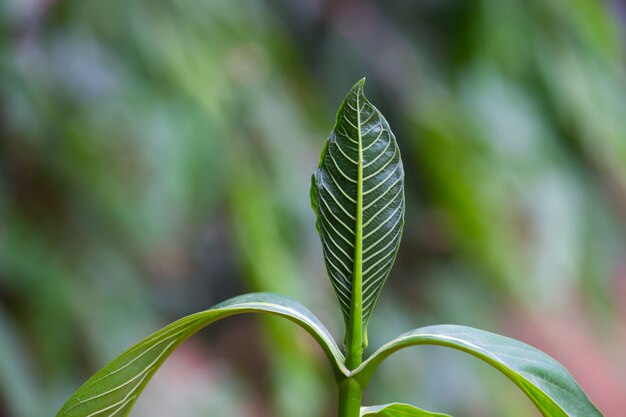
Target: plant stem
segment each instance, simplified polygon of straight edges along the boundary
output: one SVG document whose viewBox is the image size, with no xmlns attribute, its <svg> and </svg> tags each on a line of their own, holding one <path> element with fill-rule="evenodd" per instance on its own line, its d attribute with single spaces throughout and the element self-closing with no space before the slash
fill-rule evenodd
<svg viewBox="0 0 626 417">
<path fill-rule="evenodd" d="M 357 112 L 358 154 L 356 215 L 355 228 L 354 256 L 351 292 L 351 305 L 349 321 L 346 336 L 346 366 L 351 370 L 355 369 L 362 362 L 363 342 L 362 291 L 362 229 L 363 185 L 363 166 L 362 141 L 360 127 L 360 111 Z M 356 109 L 360 108 L 359 100 L 360 94 L 357 92 Z"/>
<path fill-rule="evenodd" d="M 363 392 L 363 388 L 357 381 L 352 378 L 346 378 L 339 383 L 339 398 L 338 417 L 359 417 Z"/>
</svg>

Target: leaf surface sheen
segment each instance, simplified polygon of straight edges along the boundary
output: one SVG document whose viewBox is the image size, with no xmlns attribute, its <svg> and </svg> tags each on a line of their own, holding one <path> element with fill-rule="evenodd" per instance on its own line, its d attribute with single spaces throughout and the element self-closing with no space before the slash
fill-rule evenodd
<svg viewBox="0 0 626 417">
<path fill-rule="evenodd" d="M 299 303 L 287 297 L 266 293 L 254 293 L 236 297 L 219 304 L 208 310 L 182 318 L 148 337 L 118 357 L 84 383 L 57 413 L 56 417 L 122 417 L 127 416 L 138 397 L 159 367 L 176 348 L 190 336 L 209 324 L 222 318 L 240 313 L 259 312 L 285 317 L 299 325 L 316 339 L 329 359 L 336 375 L 344 375 L 348 372 L 343 363 L 343 356 L 329 333 L 314 315 Z"/>
<path fill-rule="evenodd" d="M 588 398 L 569 372 L 558 362 L 548 355 L 520 341 L 485 331 L 459 325 L 441 325 L 426 327 L 410 331 L 382 346 L 355 371 L 362 384 L 367 382 L 373 372 L 382 361 L 393 353 L 406 347 L 418 345 L 438 345 L 463 351 L 484 361 L 500 371 L 522 389 L 545 417 L 602 417 L 602 414 Z"/>
<path fill-rule="evenodd" d="M 449 415 L 445 414 L 429 412 L 407 404 L 399 403 L 390 403 L 390 404 L 362 407 L 361 407 L 360 417 L 450 417 Z"/>
<path fill-rule="evenodd" d="M 360 291 L 361 322 L 365 333 L 368 321 L 382 287 L 388 276 L 395 259 L 401 238 L 404 221 L 404 174 L 399 148 L 388 123 L 380 112 L 366 98 L 363 91 L 364 79 L 354 85 L 344 100 L 338 111 L 335 125 L 323 149 L 318 168 L 312 176 L 311 193 L 311 205 L 317 216 L 316 226 L 321 238 L 326 267 L 341 308 L 345 322 L 349 323 L 353 301 L 353 291 Z"/>
</svg>

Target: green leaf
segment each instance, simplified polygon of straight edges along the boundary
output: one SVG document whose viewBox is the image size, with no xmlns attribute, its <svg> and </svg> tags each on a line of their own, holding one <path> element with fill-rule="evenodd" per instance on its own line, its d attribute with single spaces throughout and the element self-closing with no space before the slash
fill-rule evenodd
<svg viewBox="0 0 626 417">
<path fill-rule="evenodd" d="M 252 312 L 261 312 L 284 317 L 298 324 L 314 337 L 321 346 L 329 360 L 337 377 L 345 376 L 348 372 L 343 363 L 343 356 L 329 333 L 314 315 L 302 305 L 287 297 L 266 293 L 255 293 L 236 297 L 219 304 L 208 310 L 180 319 L 150 336 L 121 355 L 89 379 L 67 402 L 55 416 L 60 417 L 122 417 L 127 415 L 140 394 L 151 378 L 168 356 L 184 341 L 190 336 L 207 325 L 222 318 L 237 314 Z"/>
<path fill-rule="evenodd" d="M 361 407 L 361 411 L 360 416 L 363 417 L 450 417 L 449 415 L 445 414 L 429 412 L 407 404 L 397 403 L 392 403 L 388 404 L 375 406 Z"/>
<path fill-rule="evenodd" d="M 488 332 L 463 326 L 442 325 L 422 328 L 408 332 L 384 345 L 354 371 L 356 377 L 362 384 L 366 384 L 376 367 L 391 354 L 403 348 L 415 345 L 438 345 L 448 347 L 466 352 L 486 362 L 503 373 L 526 393 L 543 415 L 547 417 L 602 417 L 601 413 L 589 399 L 568 371 L 555 360 L 546 354 L 528 345 L 513 339 Z"/>
<path fill-rule="evenodd" d="M 364 84 L 364 78 L 353 86 L 338 110 L 335 126 L 323 148 L 318 168 L 312 176 L 311 195 L 311 205 L 317 216 L 316 226 L 321 238 L 326 266 L 347 326 L 350 327 L 351 317 L 360 324 L 365 345 L 367 323 L 383 285 L 390 271 L 396 256 L 401 237 L 404 221 L 404 173 L 399 149 L 389 125 L 381 113 L 368 101 L 363 92 Z"/>
</svg>

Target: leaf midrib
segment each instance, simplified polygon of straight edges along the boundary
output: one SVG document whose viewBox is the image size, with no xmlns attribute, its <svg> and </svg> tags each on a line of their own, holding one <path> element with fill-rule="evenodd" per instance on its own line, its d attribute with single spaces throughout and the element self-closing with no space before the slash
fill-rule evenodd
<svg viewBox="0 0 626 417">
<path fill-rule="evenodd" d="M 349 369 L 354 369 L 359 366 L 362 360 L 363 342 L 362 295 L 362 255 L 363 193 L 363 149 L 360 116 L 360 96 L 362 85 L 359 85 L 356 96 L 356 124 L 358 151 L 357 176 L 357 188 L 355 222 L 355 230 L 354 253 L 351 299 L 351 305 L 349 323 L 349 329 L 346 342 L 346 364 Z"/>
</svg>

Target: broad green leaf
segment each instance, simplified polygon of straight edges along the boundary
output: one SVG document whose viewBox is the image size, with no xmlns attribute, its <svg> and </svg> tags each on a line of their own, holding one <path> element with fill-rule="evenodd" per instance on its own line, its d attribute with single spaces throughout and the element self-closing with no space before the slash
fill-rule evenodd
<svg viewBox="0 0 626 417">
<path fill-rule="evenodd" d="M 481 359 L 500 371 L 522 389 L 545 417 L 602 417 L 601 413 L 585 394 L 568 371 L 558 362 L 546 354 L 528 345 L 513 339 L 488 332 L 463 326 L 442 325 L 421 328 L 406 333 L 383 346 L 358 368 L 354 372 L 362 384 L 367 383 L 374 369 L 386 358 L 397 350 L 414 345 L 439 345 L 463 351 Z"/>
<path fill-rule="evenodd" d="M 347 371 L 343 363 L 343 357 L 332 337 L 316 317 L 302 305 L 287 297 L 266 293 L 254 293 L 233 298 L 215 306 L 208 310 L 186 317 L 175 322 L 150 336 L 121 355 L 89 379 L 67 402 L 55 416 L 60 417 L 120 417 L 127 416 L 138 397 L 153 375 L 169 355 L 184 341 L 190 336 L 207 325 L 222 318 L 237 314 L 252 312 L 261 312 L 284 317 L 298 324 L 314 337 L 321 346 L 329 360 L 337 377 L 346 375 Z"/>
<path fill-rule="evenodd" d="M 364 96 L 364 79 L 355 84 L 345 98 L 338 111 L 335 125 L 323 149 L 318 168 L 312 176 L 311 195 L 311 205 L 317 216 L 316 226 L 321 238 L 326 266 L 342 310 L 345 322 L 349 325 L 351 316 L 361 323 L 366 344 L 365 334 L 368 321 L 382 287 L 390 271 L 396 256 L 401 237 L 404 221 L 404 175 L 400 152 L 393 134 L 385 118 Z"/>
<path fill-rule="evenodd" d="M 447 414 L 435 413 L 423 410 L 407 404 L 397 403 L 392 403 L 388 404 L 375 406 L 361 407 L 361 411 L 360 416 L 363 417 L 451 417 Z"/>
</svg>

